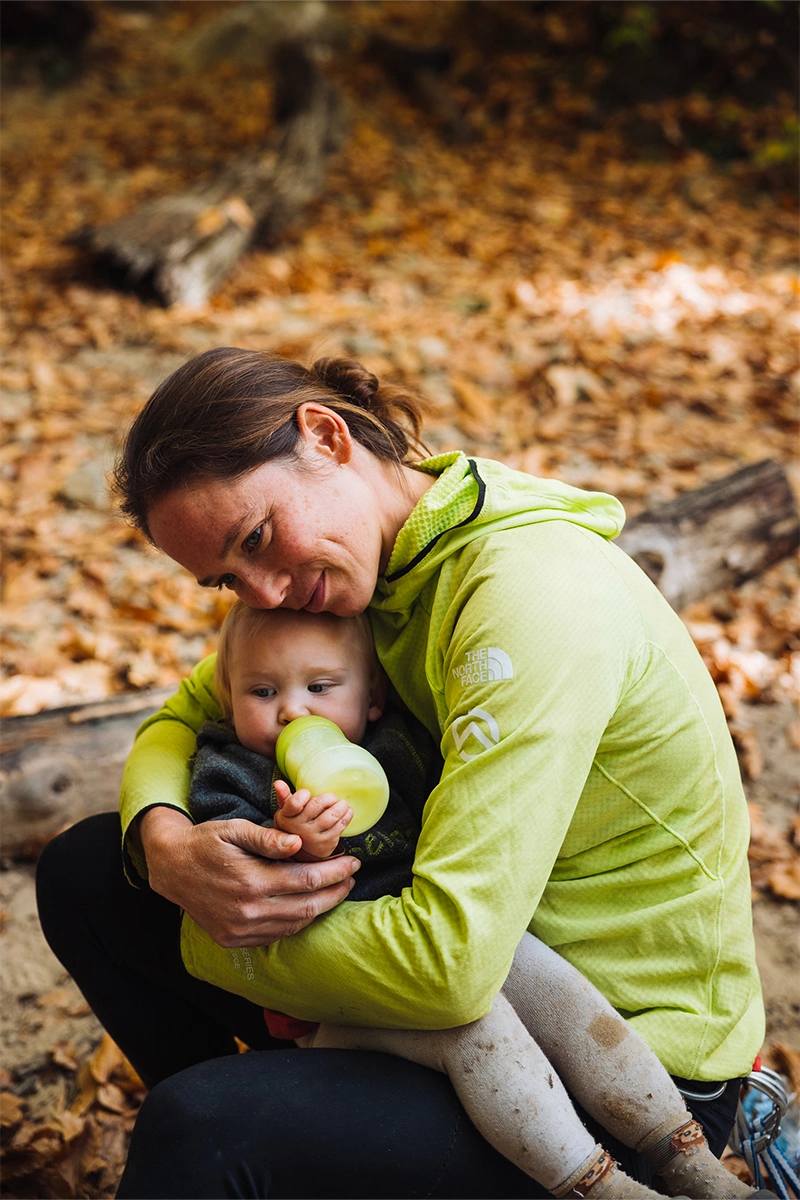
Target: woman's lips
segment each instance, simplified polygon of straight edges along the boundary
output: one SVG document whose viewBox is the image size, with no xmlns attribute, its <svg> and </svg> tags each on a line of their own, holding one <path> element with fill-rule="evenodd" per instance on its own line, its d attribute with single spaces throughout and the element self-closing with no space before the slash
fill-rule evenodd
<svg viewBox="0 0 800 1200">
<path fill-rule="evenodd" d="M 324 571 L 320 576 L 313 590 L 309 599 L 304 607 L 306 611 L 313 613 L 321 612 L 325 603 L 325 576 Z"/>
</svg>

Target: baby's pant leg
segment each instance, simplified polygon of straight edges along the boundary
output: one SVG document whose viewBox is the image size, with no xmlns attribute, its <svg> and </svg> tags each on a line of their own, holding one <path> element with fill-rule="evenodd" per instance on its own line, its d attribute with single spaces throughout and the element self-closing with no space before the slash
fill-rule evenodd
<svg viewBox="0 0 800 1200">
<path fill-rule="evenodd" d="M 639 1035 L 634 1032 L 594 986 L 577 969 L 541 941 L 527 932 L 519 944 L 503 992 L 527 1029 L 542 1048 L 579 1104 L 623 1143 L 634 1148 L 651 1130 L 674 1118 L 677 1127 L 686 1116 L 686 1104 L 659 1059 Z"/>
<path fill-rule="evenodd" d="M 321 1025 L 316 1032 L 301 1040 L 302 1046 L 385 1051 L 447 1074 L 472 1121 L 489 1143 L 512 1162 L 552 1191 L 595 1151 L 596 1141 L 582 1124 L 555 1070 L 521 1023 L 507 999 L 499 995 L 488 1015 L 466 1026 L 442 1031 L 391 1030 Z"/>
</svg>

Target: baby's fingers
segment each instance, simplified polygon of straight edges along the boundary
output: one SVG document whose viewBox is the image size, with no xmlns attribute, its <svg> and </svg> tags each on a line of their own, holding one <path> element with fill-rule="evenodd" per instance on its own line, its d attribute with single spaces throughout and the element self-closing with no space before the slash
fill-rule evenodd
<svg viewBox="0 0 800 1200">
<path fill-rule="evenodd" d="M 310 793 L 307 789 L 301 789 L 294 793 L 289 793 L 284 799 L 282 804 L 278 793 L 276 783 L 276 792 L 283 817 L 295 817 L 305 812 L 311 798 Z"/>
<path fill-rule="evenodd" d="M 340 833 L 352 819 L 353 811 L 351 807 L 343 801 L 338 801 L 334 806 L 327 808 L 313 820 L 313 829 L 319 832 L 328 832 L 337 829 Z"/>
<path fill-rule="evenodd" d="M 277 780 L 274 784 L 274 789 L 279 808 L 283 808 L 286 801 L 291 795 L 291 790 L 288 784 L 282 780 Z"/>
<path fill-rule="evenodd" d="M 304 811 L 305 816 L 308 821 L 316 821 L 320 814 L 338 805 L 345 803 L 332 793 L 322 793 L 311 798 L 306 805 Z"/>
</svg>

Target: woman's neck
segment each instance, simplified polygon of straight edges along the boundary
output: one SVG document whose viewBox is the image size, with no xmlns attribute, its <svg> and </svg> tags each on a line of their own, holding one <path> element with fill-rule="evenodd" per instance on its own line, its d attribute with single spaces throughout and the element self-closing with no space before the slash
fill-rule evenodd
<svg viewBox="0 0 800 1200">
<path fill-rule="evenodd" d="M 385 572 L 398 534 L 421 498 L 436 480 L 435 476 L 411 467 L 381 462 L 377 464 L 381 475 L 380 494 L 380 505 L 382 536 L 382 549 L 380 565 L 381 575 Z"/>
</svg>

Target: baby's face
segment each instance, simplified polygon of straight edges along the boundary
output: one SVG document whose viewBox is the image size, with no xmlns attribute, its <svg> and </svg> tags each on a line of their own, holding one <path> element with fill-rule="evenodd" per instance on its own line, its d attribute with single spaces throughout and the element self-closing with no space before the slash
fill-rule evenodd
<svg viewBox="0 0 800 1200">
<path fill-rule="evenodd" d="M 239 639 L 234 646 L 230 666 L 230 677 L 233 723 L 240 742 L 249 749 L 272 759 L 278 735 L 290 721 L 305 715 L 322 716 L 334 722 L 351 741 L 360 742 L 368 721 L 377 719 L 382 713 L 371 694 L 371 666 L 363 649 L 344 626 L 340 632 L 331 618 L 324 623 L 288 618 L 283 628 L 266 626 L 263 632 Z"/>
</svg>

